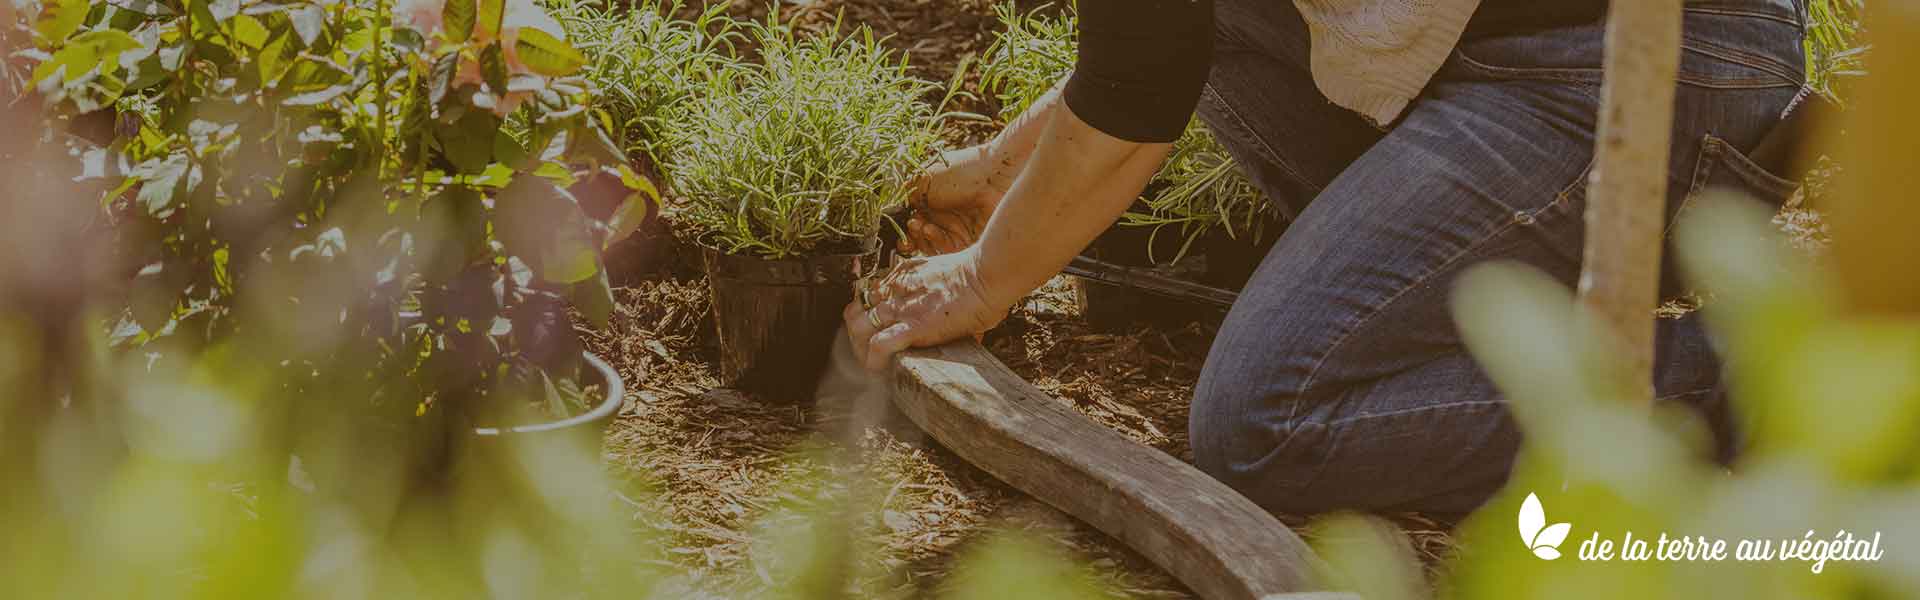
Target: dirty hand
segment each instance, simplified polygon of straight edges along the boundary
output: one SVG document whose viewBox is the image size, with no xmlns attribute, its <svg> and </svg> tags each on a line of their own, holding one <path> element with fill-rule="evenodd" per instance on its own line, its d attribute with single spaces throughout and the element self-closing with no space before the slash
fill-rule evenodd
<svg viewBox="0 0 1920 600">
<path fill-rule="evenodd" d="M 1017 159 L 995 150 L 996 144 L 988 144 L 947 152 L 912 181 L 909 205 L 913 210 L 908 222 L 901 225 L 907 230 L 900 242 L 899 252 L 903 254 L 949 254 L 963 249 L 977 239 L 1020 169 Z"/>
<path fill-rule="evenodd" d="M 983 333 L 1005 318 L 1008 306 L 993 306 L 979 277 L 976 255 L 970 250 L 955 253 L 907 259 L 864 292 L 856 288 L 856 298 L 843 312 L 846 329 L 855 354 L 869 370 L 878 371 L 885 369 L 895 354 L 908 348 L 930 346 L 965 337 Z"/>
</svg>

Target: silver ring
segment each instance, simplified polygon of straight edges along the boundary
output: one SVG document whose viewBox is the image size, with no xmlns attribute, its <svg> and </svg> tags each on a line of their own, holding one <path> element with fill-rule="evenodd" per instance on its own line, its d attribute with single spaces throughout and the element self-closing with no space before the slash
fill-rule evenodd
<svg viewBox="0 0 1920 600">
<path fill-rule="evenodd" d="M 879 321 L 875 310 L 871 309 L 864 312 L 869 322 L 876 331 L 884 329 L 884 325 Z"/>
</svg>

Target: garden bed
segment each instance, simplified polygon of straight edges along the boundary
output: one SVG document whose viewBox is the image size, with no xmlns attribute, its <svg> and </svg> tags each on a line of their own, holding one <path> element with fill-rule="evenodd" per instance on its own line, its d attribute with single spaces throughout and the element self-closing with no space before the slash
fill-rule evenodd
<svg viewBox="0 0 1920 600">
<path fill-rule="evenodd" d="M 718 387 L 718 358 L 704 282 L 693 278 L 663 278 L 615 291 L 619 305 L 608 333 L 582 332 L 590 349 L 610 356 L 623 375 L 645 374 L 632 382 L 628 403 L 608 434 L 607 459 L 616 476 L 630 481 L 637 514 L 663 515 L 660 521 L 637 524 L 644 532 L 661 536 L 665 561 L 690 569 L 704 590 L 752 588 L 763 583 L 751 533 L 787 508 L 832 505 L 857 484 L 883 490 L 881 505 L 863 529 L 862 592 L 884 597 L 902 597 L 939 588 L 955 554 L 998 530 L 1015 529 L 1039 533 L 1086 563 L 1121 598 L 1189 598 L 1183 586 L 1117 542 L 1004 485 L 906 428 L 871 432 L 865 443 L 872 459 L 862 472 L 838 467 L 814 451 L 828 446 L 839 415 L 829 408 L 768 401 Z M 1033 296 L 985 340 L 988 347 L 1011 368 L 1061 402 L 1139 442 L 1190 461 L 1185 421 L 1191 387 L 1217 324 L 1195 322 L 1182 327 L 1154 327 L 1126 335 L 1094 334 L 1076 312 L 1067 278 L 1061 276 Z M 1431 562 L 1445 550 L 1444 528 L 1410 514 L 1399 519 Z"/>
<path fill-rule="evenodd" d="M 582 331 L 588 349 L 604 355 L 630 380 L 629 400 L 609 432 L 605 456 L 615 476 L 629 482 L 634 513 L 658 519 L 636 524 L 643 533 L 660 536 L 663 560 L 692 573 L 676 585 L 706 593 L 753 592 L 773 585 L 781 565 L 771 564 L 762 529 L 805 520 L 799 514 L 849 501 L 853 488 L 876 490 L 877 504 L 858 527 L 856 583 L 860 597 L 908 597 L 940 590 L 957 554 L 1005 529 L 1037 533 L 1092 568 L 1097 579 L 1119 598 L 1187 598 L 1191 593 L 1124 545 L 995 480 L 922 436 L 908 424 L 867 433 L 865 467 L 854 468 L 827 457 L 841 414 L 830 407 L 769 400 L 722 388 L 719 351 L 706 283 L 697 269 L 684 262 L 615 291 L 616 310 L 607 332 Z M 1217 327 L 1217 314 L 1194 310 L 1198 322 L 1163 323 L 1124 334 L 1100 333 L 1080 315 L 1069 277 L 1063 275 L 1032 296 L 983 341 L 990 350 L 1022 377 L 1093 420 L 1182 460 L 1192 460 L 1185 432 L 1191 389 Z M 805 28 L 828 26 L 844 10 L 844 22 L 872 26 L 895 49 L 907 53 L 918 77 L 949 81 L 959 65 L 991 46 L 998 23 L 987 0 L 827 0 L 783 8 L 782 17 Z M 1402 520 L 1431 564 L 1445 548 L 1444 528 L 1416 518 Z M 993 134 L 993 126 L 954 120 L 942 132 L 949 144 L 975 143 Z M 997 110 L 972 73 L 962 88 L 979 96 L 956 99 L 956 109 L 990 115 Z M 764 18 L 764 4 L 747 2 L 728 10 L 736 18 Z"/>
</svg>

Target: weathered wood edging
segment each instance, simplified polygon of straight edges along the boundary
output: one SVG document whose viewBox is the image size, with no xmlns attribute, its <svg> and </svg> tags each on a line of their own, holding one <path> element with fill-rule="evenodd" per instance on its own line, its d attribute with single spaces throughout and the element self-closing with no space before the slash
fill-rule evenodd
<svg viewBox="0 0 1920 600">
<path fill-rule="evenodd" d="M 1131 440 L 1059 404 L 1019 377 L 974 341 L 963 341 L 935 348 L 907 351 L 897 360 L 892 395 L 897 408 L 947 448 L 992 475 L 1120 540 L 1209 600 L 1272 600 L 1276 598 L 1355 598 L 1347 594 L 1294 594 L 1322 588 L 1316 581 L 1321 559 L 1284 524 L 1233 490 L 1182 461 Z"/>
</svg>

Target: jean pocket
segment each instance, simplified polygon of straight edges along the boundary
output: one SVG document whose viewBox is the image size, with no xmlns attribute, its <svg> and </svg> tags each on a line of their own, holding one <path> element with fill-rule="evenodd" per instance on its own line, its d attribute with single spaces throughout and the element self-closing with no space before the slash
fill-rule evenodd
<svg viewBox="0 0 1920 600">
<path fill-rule="evenodd" d="M 1730 143 L 1712 134 L 1705 134 L 1703 138 L 1694 171 L 1685 195 L 1674 212 L 1667 228 L 1668 236 L 1672 234 L 1672 225 L 1692 212 L 1722 196 L 1708 193 L 1717 190 L 1730 190 L 1758 200 L 1773 208 L 1778 208 L 1796 192 L 1799 184 L 1769 171 Z"/>
</svg>

